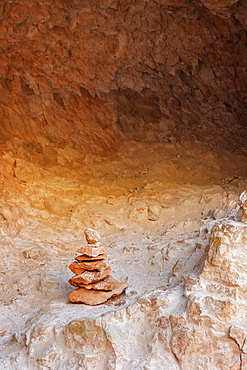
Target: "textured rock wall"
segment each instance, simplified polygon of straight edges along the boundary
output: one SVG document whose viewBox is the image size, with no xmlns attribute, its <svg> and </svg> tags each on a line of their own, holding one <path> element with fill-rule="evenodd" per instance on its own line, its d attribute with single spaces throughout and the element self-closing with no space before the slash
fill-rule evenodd
<svg viewBox="0 0 247 370">
<path fill-rule="evenodd" d="M 168 1 L 129 1 L 125 0 L 83 1 L 25 1 L 2 1 L 0 5 L 0 45 L 1 49 L 0 72 L 1 136 L 4 141 L 13 135 L 26 140 L 22 150 L 30 156 L 44 156 L 46 163 L 57 161 L 58 152 L 65 148 L 70 151 L 77 150 L 83 152 L 102 152 L 106 154 L 119 143 L 120 131 L 130 135 L 136 139 L 163 140 L 173 136 L 183 135 L 186 128 L 199 128 L 202 136 L 215 125 L 217 131 L 228 132 L 233 124 L 243 125 L 246 109 L 244 93 L 246 89 L 246 3 L 242 1 L 188 1 L 184 0 Z"/>
<path fill-rule="evenodd" d="M 246 314 L 245 264 L 246 226 L 232 220 L 239 220 L 237 198 L 246 187 L 246 142 L 244 136 L 246 109 L 246 1 L 182 0 L 129 1 L 119 0 L 64 0 L 26 1 L 5 0 L 0 3 L 0 178 L 0 230 L 1 350 L 0 367 L 19 370 L 50 369 L 161 369 L 244 369 L 246 365 Z M 67 266 L 83 235 L 83 229 L 89 226 L 99 229 L 107 240 L 110 261 L 119 280 L 129 278 L 130 287 L 125 296 L 97 308 L 69 305 L 67 298 L 69 291 Z M 216 219 L 230 219 L 214 227 L 207 259 L 203 268 L 208 249 L 208 234 Z"/>
<path fill-rule="evenodd" d="M 246 369 L 246 315 L 245 311 L 246 289 L 246 242 L 247 230 L 246 225 L 240 223 L 225 221 L 214 226 L 211 236 L 211 240 L 208 254 L 203 271 L 199 277 L 191 276 L 186 283 L 185 293 L 188 298 L 187 314 L 180 318 L 172 317 L 172 325 L 174 332 L 174 336 L 172 340 L 172 347 L 183 370 L 198 367 L 206 370 L 210 368 L 221 369 Z M 185 348 L 183 341 L 188 343 Z"/>
<path fill-rule="evenodd" d="M 246 256 L 247 224 L 230 220 L 216 223 L 212 230 L 208 253 L 204 267 L 196 272 L 184 274 L 185 291 L 181 285 L 174 288 L 162 287 L 139 297 L 135 303 L 123 305 L 113 311 L 89 318 L 83 317 L 86 310 L 82 307 L 72 307 L 60 301 L 51 302 L 44 307 L 28 322 L 29 328 L 13 338 L 8 344 L 10 349 L 0 364 L 12 369 L 54 369 L 59 370 L 85 368 L 103 370 L 107 369 L 192 370 L 245 370 L 247 365 L 247 355 L 246 342 L 247 338 L 246 297 Z"/>
</svg>

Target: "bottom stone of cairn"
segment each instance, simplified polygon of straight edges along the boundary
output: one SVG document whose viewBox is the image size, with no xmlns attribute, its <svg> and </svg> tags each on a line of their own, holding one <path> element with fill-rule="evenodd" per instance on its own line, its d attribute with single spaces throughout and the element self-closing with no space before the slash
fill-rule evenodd
<svg viewBox="0 0 247 370">
<path fill-rule="evenodd" d="M 112 297 L 120 295 L 129 285 L 126 283 L 119 282 L 113 278 L 110 274 L 111 269 L 109 265 L 105 260 L 106 256 L 104 247 L 100 244 L 100 236 L 94 229 L 87 229 L 84 231 L 88 245 L 86 247 L 82 247 L 76 252 L 81 253 L 72 264 L 69 265 L 70 270 L 75 274 L 68 282 L 73 286 L 78 288 L 69 294 L 69 301 L 73 303 L 83 303 L 89 305 L 98 305 L 103 303 Z"/>
<path fill-rule="evenodd" d="M 70 293 L 69 298 L 70 302 L 75 303 L 83 303 L 89 305 L 97 305 L 101 304 L 105 302 L 110 298 L 114 296 L 118 296 L 119 295 L 127 288 L 128 284 L 120 282 L 119 282 L 117 287 L 110 291 L 95 290 L 91 289 L 90 290 L 82 287 L 78 288 Z"/>
</svg>

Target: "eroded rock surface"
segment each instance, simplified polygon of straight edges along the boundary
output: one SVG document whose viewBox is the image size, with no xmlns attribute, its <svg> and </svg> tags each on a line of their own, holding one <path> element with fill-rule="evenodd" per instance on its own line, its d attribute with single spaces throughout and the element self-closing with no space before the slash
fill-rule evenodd
<svg viewBox="0 0 247 370">
<path fill-rule="evenodd" d="M 45 312 L 40 312 L 38 319 L 34 319 L 31 328 L 23 334 L 26 338 L 22 348 L 22 353 L 15 357 L 16 364 L 23 363 L 24 357 L 28 368 L 32 365 L 34 370 L 41 364 L 59 369 L 74 368 L 84 366 L 91 369 L 95 366 L 99 369 L 138 369 L 142 368 L 155 369 L 239 369 L 246 369 L 246 351 L 245 347 L 247 334 L 246 309 L 246 270 L 245 266 L 246 256 L 247 228 L 243 223 L 232 221 L 217 222 L 212 230 L 210 243 L 206 260 L 202 271 L 187 275 L 184 288 L 182 283 L 175 288 L 160 288 L 139 297 L 136 302 L 128 303 L 117 309 L 102 316 L 97 315 L 94 319 L 78 319 L 79 310 L 77 305 L 73 310 L 64 303 L 60 302 L 50 304 Z M 82 294 L 86 293 L 84 288 Z"/>
<path fill-rule="evenodd" d="M 210 246 L 207 258 L 201 275 L 197 278 L 193 276 L 187 280 L 185 292 L 188 302 L 186 313 L 181 317 L 172 317 L 171 320 L 174 333 L 172 340 L 172 348 L 183 369 L 195 368 L 199 366 L 206 369 L 212 368 L 219 369 L 246 369 L 246 356 L 243 350 L 246 334 L 246 316 L 245 312 L 246 288 L 247 227 L 241 223 L 226 221 L 215 225 L 212 231 Z M 183 342 L 187 343 L 186 347 Z"/>
<path fill-rule="evenodd" d="M 2 353 L 1 366 L 17 369 L 37 369 L 49 367 L 56 369 L 83 367 L 105 369 L 141 368 L 158 369 L 188 369 L 200 367 L 207 369 L 228 369 L 230 365 L 234 369 L 244 369 L 245 357 L 246 326 L 245 311 L 245 252 L 247 229 L 245 224 L 231 220 L 219 221 L 208 218 L 200 221 L 188 221 L 168 229 L 165 235 L 150 235 L 145 239 L 144 234 L 132 235 L 132 247 L 129 240 L 125 245 L 119 240 L 109 248 L 114 271 L 129 276 L 129 287 L 126 291 L 126 297 L 95 307 L 68 304 L 65 289 L 67 283 L 65 279 L 63 285 L 55 285 L 60 279 L 54 275 L 44 275 L 48 265 L 39 268 L 43 273 L 37 286 L 40 298 L 36 306 L 27 307 L 28 301 L 33 300 L 31 280 L 21 279 L 22 289 L 18 291 L 25 295 L 16 295 L 5 307 L 6 312 L 12 312 L 14 306 L 17 313 L 23 311 L 23 318 L 14 324 L 2 325 Z M 36 248 L 31 248 L 25 255 L 29 264 L 44 261 L 44 254 Z M 233 209 L 228 217 L 239 218 L 237 210 Z M 40 309 L 40 299 L 48 299 L 47 303 Z M 121 260 L 116 265 L 113 259 L 122 254 Z M 63 264 L 62 275 L 66 269 L 67 259 Z M 18 257 L 15 249 L 15 263 Z M 61 256 L 57 259 L 61 266 Z M 96 335 L 101 344 L 94 339 Z M 211 240 L 208 239 L 212 228 Z M 57 249 L 59 257 L 62 251 Z M 5 298 L 7 293 L 3 291 Z"/>
<path fill-rule="evenodd" d="M 246 204 L 238 205 L 238 197 L 246 188 L 247 167 L 246 154 L 246 50 L 247 10 L 246 1 L 183 0 L 111 1 L 71 1 L 5 0 L 0 3 L 0 192 L 0 290 L 1 294 L 0 327 L 0 368 L 13 370 L 140 369 L 156 370 L 171 369 L 245 369 L 247 365 L 245 301 L 246 297 L 245 286 Z M 67 281 L 70 277 L 67 268 L 80 244 L 85 228 L 95 228 L 102 233 L 102 239 L 108 246 L 107 253 L 115 278 L 129 284 L 125 297 L 117 297 L 97 307 L 68 304 L 67 298 L 71 291 Z M 115 282 L 106 277 L 99 282 L 90 282 L 92 277 L 88 271 L 85 283 L 96 291 L 116 288 Z M 97 250 L 93 260 L 105 258 L 98 239 L 89 238 Z M 87 261 L 91 251 L 83 246 L 81 261 Z"/>
<path fill-rule="evenodd" d="M 3 141 L 15 137 L 21 139 L 18 151 L 23 160 L 35 159 L 41 164 L 63 164 L 77 169 L 87 153 L 108 153 L 122 142 L 122 133 L 138 140 L 158 141 L 168 140 L 177 135 L 183 136 L 189 127 L 196 137 L 196 128 L 205 136 L 215 130 L 227 135 L 227 131 L 231 130 L 231 135 L 244 124 L 246 109 L 245 93 L 246 85 L 245 71 L 246 67 L 245 28 L 246 10 L 244 1 L 229 0 L 225 1 L 200 0 L 188 1 L 100 1 L 85 1 L 81 3 L 76 0 L 67 3 L 63 1 L 30 1 L 17 0 L 2 2 L 0 6 L 1 24 L 1 57 L 0 80 L 2 115 L 1 135 Z"/>
</svg>

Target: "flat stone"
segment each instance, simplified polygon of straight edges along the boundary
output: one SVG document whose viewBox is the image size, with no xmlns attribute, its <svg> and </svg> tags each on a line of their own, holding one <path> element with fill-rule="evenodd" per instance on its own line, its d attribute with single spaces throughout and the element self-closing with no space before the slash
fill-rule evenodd
<svg viewBox="0 0 247 370">
<path fill-rule="evenodd" d="M 84 288 L 78 288 L 70 293 L 69 296 L 69 301 L 73 303 L 82 303 L 93 306 L 101 304 L 107 301 L 111 297 L 120 295 L 128 286 L 128 284 L 119 282 L 118 286 L 114 289 L 112 291 L 108 291 L 108 292 L 104 291 L 88 290 Z"/>
<path fill-rule="evenodd" d="M 78 253 L 80 253 L 84 254 L 90 257 L 96 257 L 100 255 L 105 253 L 105 248 L 103 246 L 99 247 L 85 246 L 84 246 L 77 250 Z"/>
<path fill-rule="evenodd" d="M 92 244 L 100 242 L 101 236 L 100 238 L 100 234 L 93 229 L 89 228 L 86 228 L 84 232 L 86 239 L 89 244 Z"/>
<path fill-rule="evenodd" d="M 69 268 L 73 273 L 78 275 L 82 273 L 87 270 L 90 271 L 100 271 L 110 266 L 109 265 L 105 260 L 98 260 L 98 261 L 78 262 L 76 261 L 71 264 L 68 266 Z"/>
<path fill-rule="evenodd" d="M 119 284 L 119 282 L 110 275 L 105 278 L 101 280 L 98 282 L 90 284 L 78 284 L 76 285 L 70 284 L 74 286 L 82 287 L 89 290 L 95 290 L 110 291 L 115 289 Z"/>
<path fill-rule="evenodd" d="M 79 284 L 89 284 L 97 282 L 103 279 L 108 275 L 110 274 L 111 268 L 109 267 L 106 268 L 100 271 L 86 271 L 78 275 L 73 276 L 69 281 L 70 284 L 74 286 L 79 286 Z"/>
<path fill-rule="evenodd" d="M 95 248 L 97 247 L 101 247 L 103 245 L 99 242 L 95 243 L 88 243 L 88 245 L 87 246 Z"/>
<path fill-rule="evenodd" d="M 91 261 L 102 260 L 107 258 L 107 255 L 105 254 L 101 254 L 96 257 L 90 257 L 84 254 L 80 255 L 74 258 L 76 259 L 76 260 L 80 262 L 81 261 Z"/>
</svg>

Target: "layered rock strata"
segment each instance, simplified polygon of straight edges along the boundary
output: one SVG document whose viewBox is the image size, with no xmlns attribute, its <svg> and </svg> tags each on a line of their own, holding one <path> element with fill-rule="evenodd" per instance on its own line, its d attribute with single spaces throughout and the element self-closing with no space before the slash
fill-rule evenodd
<svg viewBox="0 0 247 370">
<path fill-rule="evenodd" d="M 77 252 L 81 254 L 76 257 L 74 262 L 68 266 L 75 275 L 68 282 L 73 286 L 78 288 L 76 290 L 71 292 L 69 296 L 70 303 L 84 303 L 92 306 L 104 303 L 111 297 L 120 295 L 128 286 L 128 284 L 116 281 L 110 274 L 111 270 L 109 264 L 104 260 L 107 256 L 105 253 L 105 249 L 100 242 L 100 235 L 92 229 L 86 229 L 85 234 L 88 245 L 81 247 Z"/>
</svg>

